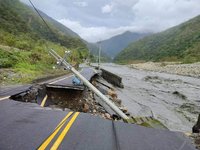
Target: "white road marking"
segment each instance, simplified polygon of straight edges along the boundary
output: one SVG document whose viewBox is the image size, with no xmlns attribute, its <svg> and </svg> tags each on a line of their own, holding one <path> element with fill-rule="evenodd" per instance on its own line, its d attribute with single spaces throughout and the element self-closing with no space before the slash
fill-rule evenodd
<svg viewBox="0 0 200 150">
<path fill-rule="evenodd" d="M 5 97 L 1 98 L 0 97 L 0 101 L 4 100 L 9 99 L 10 96 Z"/>
<path fill-rule="evenodd" d="M 49 84 L 53 84 L 60 81 L 64 80 L 73 76 L 75 75 L 73 73 L 72 75 L 59 79 L 55 81 L 49 83 Z M 80 74 L 83 70 L 82 68 L 81 71 L 79 72 Z"/>
<path fill-rule="evenodd" d="M 65 78 L 59 79 L 55 81 L 49 83 L 49 84 L 53 84 L 60 81 L 64 80 L 70 77 L 74 76 L 75 75 L 71 75 L 66 77 Z"/>
</svg>

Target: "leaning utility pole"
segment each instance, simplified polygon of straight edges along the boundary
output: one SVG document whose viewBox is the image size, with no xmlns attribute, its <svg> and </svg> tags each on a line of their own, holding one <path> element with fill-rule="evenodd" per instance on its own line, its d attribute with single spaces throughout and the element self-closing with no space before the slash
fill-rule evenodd
<svg viewBox="0 0 200 150">
<path fill-rule="evenodd" d="M 58 66 L 59 65 L 62 65 L 67 69 L 71 70 L 79 79 L 81 79 L 84 84 L 89 88 L 97 95 L 101 98 L 102 102 L 103 101 L 114 111 L 122 118 L 125 120 L 129 119 L 127 115 L 125 114 L 112 102 L 95 87 L 86 79 L 70 64 L 65 60 L 67 56 L 68 52 L 69 53 L 68 51 L 66 52 L 64 57 L 63 58 L 58 55 L 55 51 L 51 49 L 49 52 L 57 61 Z"/>
<path fill-rule="evenodd" d="M 101 53 L 101 40 L 99 43 L 99 53 L 98 66 L 98 70 L 100 70 L 100 65 L 101 61 L 100 63 Z"/>
</svg>

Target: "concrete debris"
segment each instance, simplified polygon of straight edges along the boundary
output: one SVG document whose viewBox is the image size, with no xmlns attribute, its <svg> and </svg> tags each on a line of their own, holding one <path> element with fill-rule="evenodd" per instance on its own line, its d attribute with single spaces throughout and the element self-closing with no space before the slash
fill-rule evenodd
<svg viewBox="0 0 200 150">
<path fill-rule="evenodd" d="M 127 108 L 123 107 L 120 107 L 121 110 L 125 113 L 127 113 L 128 112 Z"/>
<path fill-rule="evenodd" d="M 31 87 L 26 91 L 24 91 L 17 94 L 11 96 L 11 99 L 14 99 L 18 101 L 26 102 L 37 103 L 37 97 L 39 90 L 38 92 L 38 87 L 40 86 L 36 85 Z"/>
<path fill-rule="evenodd" d="M 28 90 L 18 94 L 11 96 L 12 99 L 17 101 L 26 102 L 37 103 L 40 105 L 45 96 L 47 95 L 47 99 L 45 105 L 43 106 L 48 107 L 54 109 L 59 109 L 63 111 L 68 110 L 77 111 L 86 113 L 90 113 L 96 116 L 99 116 L 103 118 L 113 120 L 117 120 L 121 119 L 108 105 L 99 100 L 98 96 L 94 95 L 91 90 L 85 89 L 83 92 L 82 88 L 70 88 L 70 86 L 64 86 L 66 87 L 58 86 L 54 86 L 38 85 L 34 85 Z M 108 94 L 108 89 L 109 89 L 111 94 L 115 96 L 110 96 L 108 95 L 111 100 L 118 106 L 123 107 L 122 111 L 127 112 L 125 108 L 121 105 L 121 100 L 117 99 L 117 95 L 115 95 L 114 90 L 110 90 L 110 88 L 107 89 L 105 88 L 104 88 Z"/>
<path fill-rule="evenodd" d="M 96 95 L 94 95 L 95 102 L 96 100 L 98 103 L 99 104 L 104 108 L 106 112 L 107 112 L 111 115 L 116 115 L 116 114 L 105 102 L 101 101 L 99 97 Z"/>
<path fill-rule="evenodd" d="M 122 82 L 122 78 L 117 75 L 110 72 L 101 68 L 102 74 L 102 76 L 105 80 L 114 85 L 121 88 L 124 88 L 124 86 Z"/>
<path fill-rule="evenodd" d="M 117 95 L 115 91 L 111 89 L 108 90 L 108 95 L 112 97 L 113 99 L 117 99 Z"/>
<path fill-rule="evenodd" d="M 43 84 L 41 85 L 34 85 L 28 90 L 18 94 L 11 96 L 12 99 L 17 101 L 26 102 L 36 103 L 40 105 L 41 105 L 43 100 L 47 95 L 47 99 L 44 106 L 50 108 L 63 110 L 61 111 L 69 110 L 87 113 L 91 113 L 92 115 L 99 116 L 106 119 L 113 120 L 117 120 L 121 119 L 111 108 L 96 95 L 91 91 L 83 86 L 66 85 L 65 86 L 61 85 Z M 129 115 L 128 110 L 121 104 L 121 100 L 117 98 L 117 95 L 115 91 L 113 86 L 102 78 L 98 76 L 95 76 L 91 81 L 96 88 L 97 88 L 111 100 L 116 105 L 125 113 Z"/>
<path fill-rule="evenodd" d="M 106 119 L 108 119 L 112 120 L 111 116 L 109 115 L 111 114 L 105 113 L 104 115 Z"/>
</svg>

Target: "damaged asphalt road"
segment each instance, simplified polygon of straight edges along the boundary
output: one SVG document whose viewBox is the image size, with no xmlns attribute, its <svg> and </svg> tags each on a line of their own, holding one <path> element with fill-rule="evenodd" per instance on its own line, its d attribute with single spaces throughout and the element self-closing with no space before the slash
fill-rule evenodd
<svg viewBox="0 0 200 150">
<path fill-rule="evenodd" d="M 127 124 L 120 122 L 115 122 L 108 120 L 103 119 L 99 117 L 84 113 L 77 114 L 77 119 L 74 114 L 62 123 L 62 120 L 69 114 L 69 110 L 63 111 L 40 107 L 38 104 L 32 103 L 24 103 L 15 101 L 7 100 L 2 100 L 0 103 L 0 117 L 1 121 L 0 128 L 1 131 L 0 136 L 2 140 L 0 140 L 0 148 L 5 150 L 10 149 L 36 149 L 43 145 L 46 140 L 55 133 L 56 129 L 58 129 L 58 126 L 62 126 L 59 131 L 58 135 L 51 139 L 46 148 L 49 149 L 54 145 L 57 140 L 61 141 L 58 149 L 64 149 L 68 148 L 71 149 L 84 150 L 121 149 L 133 149 L 131 148 L 147 150 L 161 149 L 165 150 L 172 149 L 193 150 L 195 149 L 189 140 L 181 133 L 168 131 L 169 130 L 161 130 L 142 127 L 135 125 L 131 124 Z M 59 79 L 59 82 L 65 84 L 69 79 L 64 80 Z M 68 128 L 68 133 L 63 131 Z M 61 133 L 65 138 L 60 138 Z"/>
</svg>

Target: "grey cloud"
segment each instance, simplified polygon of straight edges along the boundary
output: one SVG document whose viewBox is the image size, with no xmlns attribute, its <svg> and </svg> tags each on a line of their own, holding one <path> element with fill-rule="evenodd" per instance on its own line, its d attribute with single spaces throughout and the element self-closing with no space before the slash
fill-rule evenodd
<svg viewBox="0 0 200 150">
<path fill-rule="evenodd" d="M 121 33 L 127 30 L 137 32 L 157 32 L 161 31 L 185 21 L 199 14 L 200 14 L 200 9 L 199 0 L 82 0 L 32 0 L 36 7 L 55 19 L 59 21 L 79 34 L 86 40 L 94 42 L 100 39 L 102 40 Z M 28 3 L 28 0 L 20 0 L 27 3 Z"/>
<path fill-rule="evenodd" d="M 87 7 L 88 5 L 88 3 L 86 2 L 77 2 L 79 1 L 75 2 L 77 1 L 73 2 L 75 5 L 82 7 Z"/>
</svg>

